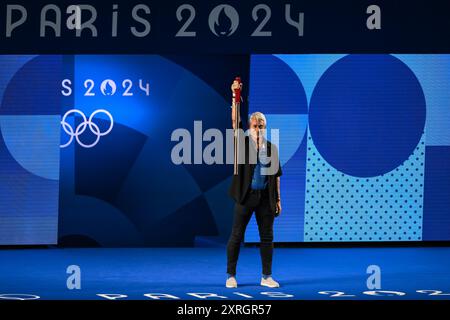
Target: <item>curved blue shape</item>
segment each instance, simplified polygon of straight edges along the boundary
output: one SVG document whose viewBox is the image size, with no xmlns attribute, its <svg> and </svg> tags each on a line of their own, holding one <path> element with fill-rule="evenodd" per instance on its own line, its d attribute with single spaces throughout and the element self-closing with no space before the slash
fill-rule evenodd
<svg viewBox="0 0 450 320">
<path fill-rule="evenodd" d="M 284 166 L 293 156 L 298 150 L 300 146 L 305 139 L 307 124 L 307 115 L 303 114 L 266 114 L 267 126 L 267 139 L 279 147 L 279 156 L 281 165 Z M 278 130 L 278 141 L 274 141 L 273 137 L 271 137 L 271 130 Z"/>
<path fill-rule="evenodd" d="M 450 100 L 450 55 L 446 54 L 402 54 L 395 56 L 404 62 L 414 73 L 417 77 L 423 89 L 427 105 L 427 116 L 425 128 L 426 134 L 426 146 L 450 146 L 450 114 L 449 110 Z"/>
<path fill-rule="evenodd" d="M 291 67 L 283 61 L 275 56 L 271 55 L 252 55 L 251 59 L 250 90 L 250 105 L 253 111 L 259 111 L 264 113 L 283 114 L 306 114 L 308 109 L 306 94 L 300 79 Z"/>
<path fill-rule="evenodd" d="M 250 94 L 250 99 L 249 114 L 253 112 L 259 111 L 265 114 L 267 119 L 267 127 L 268 139 L 270 140 L 270 130 L 275 129 L 279 130 L 279 144 L 275 142 L 279 147 L 281 165 L 286 164 L 300 146 L 305 136 L 307 124 L 307 119 L 306 115 L 308 111 L 306 94 L 301 81 L 295 71 L 287 63 L 277 56 L 269 55 L 254 55 L 251 57 Z"/>
<path fill-rule="evenodd" d="M 0 103 L 3 99 L 4 91 L 7 87 L 9 83 L 16 73 L 19 70 L 28 62 L 36 56 L 22 55 L 6 55 L 4 56 L 0 56 L 0 71 L 1 69 L 0 78 Z M 1 113 L 1 102 L 0 104 L 0 115 Z"/>
<path fill-rule="evenodd" d="M 60 149 L 59 145 L 60 137 L 60 115 L 28 115 L 10 116 L 0 115 L 0 133 L 9 152 L 19 165 L 29 172 L 40 177 L 52 180 L 59 180 L 59 169 Z"/>
<path fill-rule="evenodd" d="M 54 55 L 42 55 L 34 58 L 27 62 L 20 68 L 13 75 L 3 93 L 0 115 L 59 115 L 60 113 L 62 98 L 61 91 L 61 81 L 63 77 L 63 63 L 62 56 Z"/>
<path fill-rule="evenodd" d="M 317 84 L 312 96 L 310 105 L 309 122 L 310 131 L 315 145 L 322 156 L 336 169 L 349 175 L 360 177 L 370 177 L 384 174 L 396 168 L 410 156 L 419 142 L 424 130 L 426 111 L 425 97 L 419 82 L 413 72 L 401 60 L 389 55 L 349 55 L 334 63 L 323 75 Z"/>
<path fill-rule="evenodd" d="M 280 54 L 282 55 L 274 55 L 287 64 L 296 74 L 304 87 L 306 96 L 309 102 L 315 86 L 322 75 L 332 64 L 344 56 L 346 55 L 341 54 Z"/>
<path fill-rule="evenodd" d="M 104 201 L 94 197 L 78 195 L 62 198 L 61 204 L 64 208 L 63 223 L 60 223 L 58 235 L 59 239 L 70 235 L 81 235 L 86 236 L 94 240 L 102 246 L 138 246 L 143 244 L 142 237 L 135 225 L 115 207 Z M 120 240 L 117 239 L 120 234 Z"/>
</svg>

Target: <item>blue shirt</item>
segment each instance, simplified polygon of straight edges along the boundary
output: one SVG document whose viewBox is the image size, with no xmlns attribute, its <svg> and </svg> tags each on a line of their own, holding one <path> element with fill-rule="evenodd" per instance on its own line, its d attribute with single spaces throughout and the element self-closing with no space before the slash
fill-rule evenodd
<svg viewBox="0 0 450 320">
<path fill-rule="evenodd" d="M 269 165 L 267 159 L 267 150 L 266 145 L 264 142 L 263 145 L 259 152 L 258 159 L 257 163 L 254 169 L 251 185 L 251 189 L 256 190 L 262 190 L 266 188 L 267 186 L 267 176 L 265 173 L 266 167 L 270 166 Z M 253 142 L 253 145 L 256 149 L 256 143 L 251 139 L 249 139 Z"/>
</svg>

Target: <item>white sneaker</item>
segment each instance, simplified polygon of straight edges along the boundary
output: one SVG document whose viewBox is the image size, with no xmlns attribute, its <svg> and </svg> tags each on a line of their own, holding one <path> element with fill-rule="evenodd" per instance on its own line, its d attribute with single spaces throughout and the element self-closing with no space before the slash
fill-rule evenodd
<svg viewBox="0 0 450 320">
<path fill-rule="evenodd" d="M 273 277 L 269 277 L 265 279 L 263 278 L 261 278 L 261 286 L 264 286 L 272 288 L 276 288 L 280 287 L 279 283 L 272 278 Z"/>
<path fill-rule="evenodd" d="M 229 277 L 226 281 L 226 287 L 229 288 L 237 288 L 237 282 L 235 277 Z"/>
</svg>

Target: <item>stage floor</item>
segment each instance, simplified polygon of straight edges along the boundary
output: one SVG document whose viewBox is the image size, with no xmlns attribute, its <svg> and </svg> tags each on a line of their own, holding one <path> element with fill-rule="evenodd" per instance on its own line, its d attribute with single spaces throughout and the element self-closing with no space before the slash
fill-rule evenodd
<svg viewBox="0 0 450 320">
<path fill-rule="evenodd" d="M 208 293 L 213 295 L 209 299 L 242 299 L 246 300 L 267 299 L 326 299 L 330 300 L 349 299 L 402 299 L 450 299 L 450 248 L 441 247 L 419 248 L 276 248 L 274 254 L 273 274 L 281 284 L 281 288 L 271 289 L 259 286 L 261 265 L 258 248 L 241 248 L 237 279 L 239 284 L 237 289 L 225 289 L 226 254 L 224 248 L 150 248 L 126 249 L 0 249 L 0 299 L 11 298 L 33 298 L 35 294 L 41 299 L 107 299 L 99 294 L 124 295 L 117 299 L 140 299 L 153 300 L 157 294 L 165 294 L 164 299 L 190 299 L 199 300 Z M 70 275 L 66 272 L 69 265 L 78 265 L 81 271 L 81 289 L 68 290 L 66 282 Z M 370 264 L 381 268 L 381 290 L 367 288 L 367 280 L 370 275 L 365 272 Z"/>
</svg>

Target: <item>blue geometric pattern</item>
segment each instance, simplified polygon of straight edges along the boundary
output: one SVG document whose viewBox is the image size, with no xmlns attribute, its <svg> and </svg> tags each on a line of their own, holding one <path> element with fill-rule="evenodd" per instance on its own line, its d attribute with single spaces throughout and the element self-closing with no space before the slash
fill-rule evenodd
<svg viewBox="0 0 450 320">
<path fill-rule="evenodd" d="M 426 109 L 424 96 L 421 86 L 414 74 L 403 62 L 389 55 L 348 55 L 337 61 L 326 70 L 316 85 L 310 102 L 309 119 L 309 128 L 315 144 L 322 156 L 336 169 L 352 176 L 369 177 L 386 173 L 398 167 L 413 151 L 423 133 Z"/>
<path fill-rule="evenodd" d="M 413 153 L 403 164 L 390 172 L 376 177 L 364 178 L 353 177 L 345 174 L 335 169 L 321 156 L 309 134 L 308 139 L 308 151 L 306 183 L 305 242 L 314 241 L 406 241 L 421 240 L 422 234 L 423 199 L 425 144 L 425 136 L 423 136 Z"/>
<path fill-rule="evenodd" d="M 201 120 L 204 131 L 210 128 L 229 128 L 229 99 L 225 100 L 206 80 L 190 71 L 191 63 L 200 67 L 204 61 L 194 56 L 180 64 L 160 55 L 136 55 L 132 56 L 100 55 L 78 55 L 73 57 L 74 83 L 73 101 L 65 106 L 64 112 L 75 107 L 88 116 L 98 109 L 107 109 L 114 118 L 114 127 L 108 135 L 102 137 L 95 147 L 87 149 L 75 143 L 61 150 L 62 163 L 61 174 L 62 191 L 60 204 L 62 219 L 59 228 L 59 241 L 61 245 L 72 246 L 82 242 L 98 246 L 193 246 L 199 237 L 218 237 L 223 242 L 227 234 L 223 224 L 222 210 L 232 204 L 232 199 L 221 189 L 220 206 L 214 207 L 209 198 L 214 196 L 215 188 L 231 175 L 232 166 L 198 164 L 194 165 L 174 164 L 171 158 L 172 148 L 178 143 L 170 140 L 173 130 L 184 128 L 192 134 L 192 144 L 196 143 L 193 128 L 194 121 Z M 117 88 L 114 94 L 103 94 L 100 85 L 105 79 L 113 80 Z M 103 132 L 108 128 L 108 117 L 101 114 L 93 119 Z M 92 91 L 96 96 L 86 96 L 83 84 L 86 79 L 92 79 L 95 85 Z M 132 80 L 131 96 L 124 95 L 124 79 Z M 74 128 L 80 124 L 81 118 L 76 115 L 67 118 Z M 80 139 L 90 144 L 95 136 L 87 131 Z M 219 73 L 227 71 L 220 64 L 216 72 L 209 72 L 210 78 L 216 78 Z M 230 63 L 236 61 L 228 57 L 218 57 L 219 61 Z M 149 95 L 140 88 L 149 85 Z M 67 142 L 68 136 L 63 132 L 62 143 Z M 232 207 L 223 214 L 232 215 Z M 211 71 L 211 65 L 204 66 Z"/>
<path fill-rule="evenodd" d="M 56 243 L 58 237 L 61 245 L 138 246 L 148 245 L 181 246 L 201 245 L 227 241 L 232 222 L 234 202 L 227 196 L 232 165 L 174 165 L 171 160 L 171 151 L 176 142 L 170 140 L 173 129 L 184 128 L 193 133 L 193 121 L 203 120 L 203 130 L 219 127 L 223 133 L 229 126 L 229 88 L 223 89 L 222 79 L 230 78 L 230 66 L 238 66 L 249 93 L 248 112 L 261 111 L 267 115 L 269 141 L 271 129 L 279 129 L 279 151 L 283 174 L 281 178 L 282 215 L 274 221 L 274 240 L 280 242 L 309 241 L 409 241 L 450 240 L 450 110 L 450 55 L 283 55 L 244 56 L 223 56 L 212 58 L 161 56 L 1 56 L 0 64 L 0 244 L 19 244 Z M 63 150 L 58 147 L 69 139 L 59 125 L 61 113 L 73 108 L 80 109 L 88 116 L 100 108 L 109 110 L 114 118 L 114 129 L 93 148 L 85 149 L 75 142 Z M 107 78 L 115 81 L 118 90 L 114 96 L 101 94 L 100 83 Z M 253 216 L 245 236 L 247 242 L 259 242 L 258 229 Z M 61 96 L 61 81 L 64 77 L 72 80 L 73 95 L 66 97 Z M 123 96 L 123 79 L 133 79 L 133 97 Z M 89 78 L 95 81 L 95 96 L 87 96 L 83 81 Z M 108 118 L 100 114 L 94 119 L 102 131 L 108 127 Z M 139 78 L 150 85 L 150 95 L 139 89 Z M 82 119 L 75 115 L 66 119 L 74 129 Z M 88 132 L 80 139 L 87 143 L 95 136 Z M 58 230 L 58 207 L 62 215 Z M 242 111 L 246 116 L 246 102 Z"/>
<path fill-rule="evenodd" d="M 59 87 L 61 78 L 62 62 L 61 56 L 24 56 L 0 56 L 0 245 L 57 244 L 59 188 L 59 174 L 60 110 L 61 106 Z"/>
<path fill-rule="evenodd" d="M 286 235 L 296 228 L 303 231 L 302 241 L 409 241 L 426 240 L 423 235 L 424 221 L 438 226 L 440 222 L 444 224 L 443 228 L 427 227 L 427 239 L 447 238 L 449 208 L 442 208 L 446 198 L 437 189 L 450 183 L 443 163 L 447 153 L 442 148 L 434 152 L 432 163 L 425 163 L 425 145 L 450 145 L 449 113 L 450 91 L 450 55 L 285 55 L 274 56 L 289 66 L 289 70 L 268 55 L 252 56 L 252 94 L 258 99 L 250 99 L 250 111 L 261 111 L 269 113 L 268 120 L 279 112 L 286 116 L 276 124 L 280 127 L 280 153 L 288 157 L 288 161 L 282 159 L 283 171 L 290 174 L 282 177 L 282 194 L 285 214 L 276 220 L 275 239 L 288 241 Z M 304 92 L 308 102 L 308 116 L 305 188 L 299 183 L 292 185 L 290 181 L 303 162 L 293 150 L 300 150 L 300 137 L 286 140 L 286 126 L 290 127 L 298 112 L 295 104 L 284 103 L 290 95 L 294 97 Z M 303 228 L 281 221 L 301 211 L 303 198 L 305 207 Z M 252 224 L 245 240 L 258 241 L 257 230 Z M 267 92 L 283 92 L 283 99 L 276 100 Z M 425 184 L 425 171 L 435 173 Z M 292 71 L 297 75 L 297 90 L 293 82 Z M 426 220 L 424 200 L 431 216 Z M 289 167 L 294 161 L 297 169 L 289 173 Z M 440 231 L 440 236 L 433 237 L 433 229 Z M 296 202 L 297 208 L 291 208 L 289 202 Z M 299 241 L 297 237 L 290 236 L 290 241 Z M 300 125 L 296 130 L 304 130 Z M 289 151 L 281 151 L 287 146 Z M 299 194 L 303 190 L 305 196 Z"/>
<path fill-rule="evenodd" d="M 272 141 L 278 146 L 280 160 L 283 171 L 282 182 L 280 187 L 283 198 L 283 217 L 275 220 L 274 229 L 274 242 L 303 241 L 303 234 L 305 171 L 306 145 L 307 111 L 307 98 L 298 75 L 283 59 L 270 55 L 253 55 L 251 61 L 249 114 L 257 111 L 265 113 L 267 123 L 267 139 L 272 140 L 271 129 L 278 130 L 279 141 Z M 252 216 L 245 235 L 245 242 L 259 242 L 259 234 L 255 216 Z"/>
</svg>

